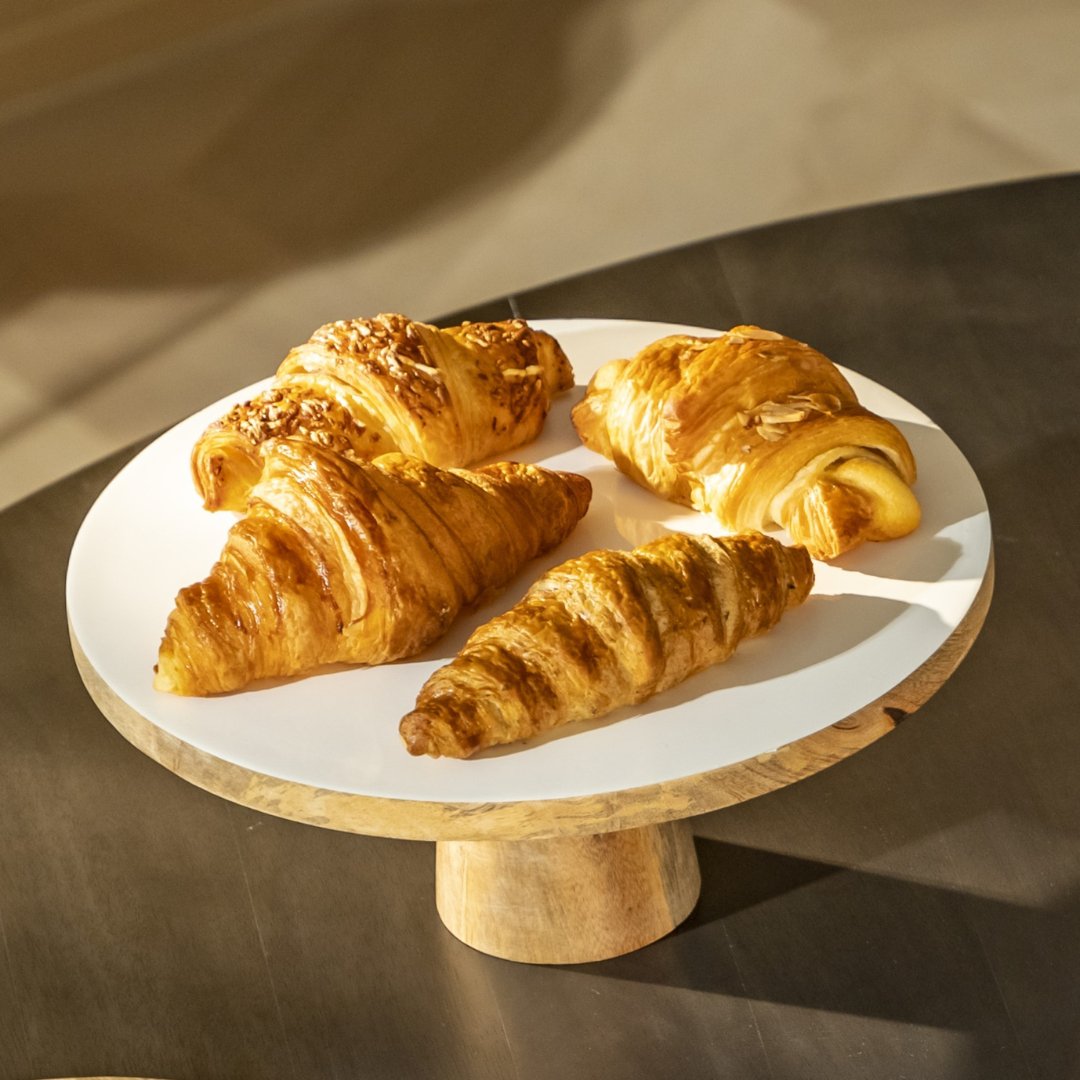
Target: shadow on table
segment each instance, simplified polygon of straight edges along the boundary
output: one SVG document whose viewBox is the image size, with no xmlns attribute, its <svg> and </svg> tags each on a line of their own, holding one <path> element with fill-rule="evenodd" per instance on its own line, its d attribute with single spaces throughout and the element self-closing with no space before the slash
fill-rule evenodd
<svg viewBox="0 0 1080 1080">
<path fill-rule="evenodd" d="M 92 19 L 77 64 L 92 74 L 74 79 L 60 63 L 44 91 L 9 86 L 0 116 L 0 144 L 7 164 L 0 192 L 0 231 L 6 231 L 8 265 L 19 269 L 7 283 L 6 303 L 19 303 L 26 295 L 81 287 L 114 288 L 261 280 L 301 265 L 353 251 L 541 164 L 556 146 L 587 122 L 626 71 L 622 19 L 606 11 L 604 50 L 589 55 L 587 68 L 579 58 L 581 35 L 597 32 L 590 0 L 560 0 L 538 7 L 471 0 L 318 5 L 245 19 L 224 12 L 207 28 L 157 26 L 157 46 L 124 43 L 134 54 L 121 63 Z"/>
<path fill-rule="evenodd" d="M 1034 908 L 895 877 L 698 837 L 696 841 L 703 879 L 701 900 L 690 917 L 673 935 L 639 952 L 585 968 L 606 977 L 685 988 L 748 1000 L 761 1026 L 783 1022 L 769 1006 L 779 1005 L 940 1029 L 969 1036 L 970 1065 L 956 1076 L 1028 1075 L 1035 1048 L 1045 1075 L 1066 1075 L 1076 1056 L 1075 1034 L 1061 1031 L 1057 1010 L 1045 1007 L 1048 995 L 1068 984 L 1064 976 L 1055 983 L 1053 972 L 1073 972 L 1080 963 L 1080 935 L 1074 933 L 1080 913 L 1080 892 L 1074 890 L 1051 908 Z"/>
</svg>

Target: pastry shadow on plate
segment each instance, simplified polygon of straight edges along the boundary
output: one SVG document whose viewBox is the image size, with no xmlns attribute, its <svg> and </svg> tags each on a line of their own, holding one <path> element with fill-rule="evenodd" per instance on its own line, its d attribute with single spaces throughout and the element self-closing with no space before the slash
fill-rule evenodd
<svg viewBox="0 0 1080 1080">
<path fill-rule="evenodd" d="M 919 530 L 910 536 L 881 543 L 867 542 L 831 561 L 824 571 L 818 563 L 819 577 L 836 571 L 888 580 L 928 585 L 943 581 L 948 573 L 963 555 L 963 547 L 958 541 L 939 535 L 925 535 Z"/>
<path fill-rule="evenodd" d="M 532 749 L 542 744 L 611 726 L 632 718 L 674 709 L 715 692 L 753 685 L 795 674 L 832 660 L 872 638 L 913 605 L 886 598 L 847 594 L 839 596 L 812 596 L 801 608 L 785 616 L 785 623 L 755 639 L 744 642 L 730 660 L 693 675 L 684 682 L 635 706 L 624 706 L 596 719 L 574 722 L 520 742 L 491 748 L 475 755 L 475 760 L 507 756 Z M 790 707 L 786 698 L 780 707 Z"/>
<path fill-rule="evenodd" d="M 928 584 L 943 580 L 963 554 L 963 547 L 958 541 L 938 534 L 954 522 L 945 520 L 937 504 L 932 504 L 933 515 L 926 515 L 917 530 L 907 537 L 883 542 L 866 542 L 827 563 L 815 563 L 818 571 L 843 570 L 889 580 Z M 647 543 L 673 531 L 718 535 L 726 533 L 707 515 L 665 503 L 634 485 L 627 478 L 621 478 L 623 482 L 613 494 L 602 488 L 594 497 L 594 504 L 604 499 L 611 503 L 610 514 L 627 547 Z M 782 543 L 791 544 L 791 539 L 784 530 L 763 530 Z M 657 512 L 657 502 L 668 509 L 666 516 Z"/>
<path fill-rule="evenodd" d="M 333 663 L 294 675 L 275 677 L 268 677 L 255 680 L 237 689 L 209 695 L 214 698 L 227 699 L 231 697 L 242 697 L 263 692 L 271 691 L 305 682 L 312 679 L 320 679 L 333 674 L 356 670 L 361 665 L 352 665 L 345 663 Z"/>
<path fill-rule="evenodd" d="M 988 510 L 978 482 L 972 483 L 970 466 L 948 436 L 938 428 L 906 421 L 895 422 L 912 446 L 921 473 L 914 489 L 922 510 L 922 522 L 911 536 L 880 543 L 866 542 L 829 564 L 886 579 L 930 583 L 942 580 L 963 553 L 962 544 L 941 534 Z M 631 547 L 644 544 L 672 531 L 719 535 L 728 532 L 708 515 L 660 498 L 607 463 L 586 473 L 593 486 L 592 513 L 612 522 L 607 547 Z M 792 543 L 787 533 L 776 528 L 762 530 L 784 543 Z"/>
<path fill-rule="evenodd" d="M 934 533 L 986 511 L 985 498 L 977 479 L 973 482 L 972 468 L 954 442 L 939 428 L 907 421 L 894 421 L 910 445 L 916 461 L 918 475 L 913 489 L 920 502 L 923 514 L 922 528 L 930 528 Z"/>
</svg>

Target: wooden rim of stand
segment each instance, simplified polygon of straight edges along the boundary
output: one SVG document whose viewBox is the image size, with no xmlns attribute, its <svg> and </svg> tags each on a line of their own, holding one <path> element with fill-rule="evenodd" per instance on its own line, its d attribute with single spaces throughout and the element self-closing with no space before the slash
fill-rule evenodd
<svg viewBox="0 0 1080 1080">
<path fill-rule="evenodd" d="M 993 591 L 994 567 L 992 554 L 980 589 L 962 621 L 936 652 L 898 685 L 849 716 L 813 734 L 754 758 L 676 780 L 603 794 L 534 801 L 485 803 L 421 802 L 338 792 L 262 774 L 199 750 L 169 734 L 121 700 L 91 665 L 72 631 L 73 655 L 89 693 L 106 718 L 127 740 L 158 763 L 198 787 L 259 812 L 346 832 L 415 840 L 510 840 L 592 835 L 679 820 L 734 805 L 808 777 L 840 761 L 887 734 L 935 694 L 964 658 L 984 623 Z"/>
</svg>

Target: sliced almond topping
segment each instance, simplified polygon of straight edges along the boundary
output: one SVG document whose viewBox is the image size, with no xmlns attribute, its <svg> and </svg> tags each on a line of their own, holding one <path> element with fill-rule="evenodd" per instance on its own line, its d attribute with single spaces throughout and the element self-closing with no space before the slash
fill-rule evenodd
<svg viewBox="0 0 1080 1080">
<path fill-rule="evenodd" d="M 791 395 L 788 400 L 793 403 L 805 404 L 808 409 L 825 413 L 833 413 L 841 409 L 841 400 L 833 393 L 815 393 L 801 395 Z"/>
<path fill-rule="evenodd" d="M 758 414 L 763 422 L 772 424 L 781 423 L 795 423 L 805 418 L 811 410 L 808 406 L 804 406 L 778 403 L 769 401 L 762 404 L 758 409 Z"/>
<path fill-rule="evenodd" d="M 768 442 L 773 442 L 782 438 L 788 432 L 786 426 L 782 426 L 769 423 L 762 423 L 756 429 L 757 433 Z"/>
</svg>

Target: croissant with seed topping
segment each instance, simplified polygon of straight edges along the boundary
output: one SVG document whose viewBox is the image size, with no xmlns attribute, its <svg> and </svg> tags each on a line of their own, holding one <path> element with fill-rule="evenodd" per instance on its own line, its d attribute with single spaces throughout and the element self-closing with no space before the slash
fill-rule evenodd
<svg viewBox="0 0 1080 1080">
<path fill-rule="evenodd" d="M 301 438 L 359 460 L 398 450 L 442 467 L 466 466 L 531 441 L 540 434 L 553 397 L 574 385 L 570 363 L 554 338 L 519 319 L 486 323 L 466 323 L 445 330 L 395 314 L 382 314 L 370 319 L 343 320 L 322 327 L 283 360 L 269 389 L 238 405 L 208 428 L 194 447 L 191 462 L 195 483 L 207 509 L 243 511 L 248 492 L 261 472 L 260 447 L 270 438 Z"/>
<path fill-rule="evenodd" d="M 723 538 L 674 534 L 630 551 L 600 550 L 566 562 L 542 576 L 516 606 L 477 629 L 454 660 L 434 673 L 420 690 L 415 709 L 400 722 L 400 732 L 410 754 L 465 758 L 485 748 L 524 739 L 564 724 L 601 716 L 621 706 L 638 703 L 729 657 L 743 639 L 772 628 L 789 606 L 800 604 L 811 590 L 815 574 L 808 553 L 760 534 Z"/>
<path fill-rule="evenodd" d="M 831 559 L 865 541 L 895 539 L 913 531 L 920 521 L 920 507 L 911 489 L 917 474 L 909 444 L 895 425 L 861 407 L 848 381 L 831 361 L 810 346 L 757 326 L 738 326 L 714 338 L 673 335 L 652 343 L 631 360 L 612 360 L 597 371 L 583 400 L 571 412 L 582 443 L 607 457 L 634 480 L 667 499 L 713 514 L 727 531 L 783 527 L 816 558 Z"/>
<path fill-rule="evenodd" d="M 444 633 L 461 610 L 501 588 L 531 559 L 556 546 L 571 532 L 588 508 L 592 489 L 584 477 L 523 464 L 499 463 L 472 470 L 444 470 L 401 454 L 384 455 L 370 462 L 356 462 L 302 440 L 275 440 L 266 446 L 264 472 L 252 492 L 246 515 L 231 527 L 221 555 L 206 579 L 180 590 L 161 643 L 154 684 L 157 689 L 184 695 L 205 695 L 239 689 L 258 678 L 295 676 L 332 663 L 376 664 L 414 655 Z"/>
</svg>

